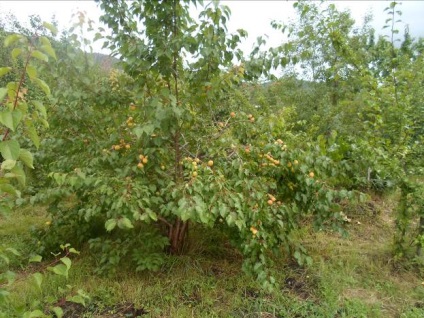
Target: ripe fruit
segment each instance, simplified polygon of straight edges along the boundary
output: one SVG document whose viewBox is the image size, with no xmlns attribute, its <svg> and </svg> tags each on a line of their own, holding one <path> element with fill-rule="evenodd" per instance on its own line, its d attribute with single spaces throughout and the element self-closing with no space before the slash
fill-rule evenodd
<svg viewBox="0 0 424 318">
<path fill-rule="evenodd" d="M 119 150 L 122 148 L 118 145 L 115 145 L 114 148 L 115 150 Z"/>
<path fill-rule="evenodd" d="M 269 199 L 273 201 L 271 202 L 275 202 L 276 200 L 277 199 L 273 196 L 274 195 L 268 194 Z"/>
<path fill-rule="evenodd" d="M 137 167 L 140 169 L 142 169 L 144 167 L 143 163 L 139 162 L 141 163 L 138 163 Z"/>
<path fill-rule="evenodd" d="M 266 202 L 270 205 L 271 205 L 275 202 L 271 199 L 270 199 Z"/>
<path fill-rule="evenodd" d="M 144 164 L 147 164 L 148 160 L 147 156 L 146 158 L 145 156 L 142 160 L 143 165 Z"/>
<path fill-rule="evenodd" d="M 195 162 L 198 163 L 200 162 L 200 159 L 199 158 L 195 158 Z"/>
<path fill-rule="evenodd" d="M 252 117 L 249 119 L 251 123 L 254 123 L 255 122 L 255 118 L 253 117 Z"/>
<path fill-rule="evenodd" d="M 292 163 L 290 162 L 288 162 L 287 167 L 290 167 L 288 168 L 292 167 Z"/>
<path fill-rule="evenodd" d="M 235 118 L 236 115 L 235 112 L 231 112 L 230 115 L 232 118 Z"/>
<path fill-rule="evenodd" d="M 248 147 L 246 147 L 245 150 L 246 153 L 250 153 L 250 148 Z"/>
<path fill-rule="evenodd" d="M 164 170 L 165 170 L 165 166 L 163 165 L 161 165 L 161 169 Z"/>
<path fill-rule="evenodd" d="M 298 165 L 299 161 L 298 163 L 298 160 L 294 160 L 293 164 L 294 163 L 296 165 Z"/>
<path fill-rule="evenodd" d="M 309 174 L 310 179 L 311 178 L 314 178 L 314 172 L 311 171 Z"/>
<path fill-rule="evenodd" d="M 136 109 L 136 107 L 134 103 L 131 103 L 130 105 L 130 109 L 131 111 L 135 111 Z"/>
<path fill-rule="evenodd" d="M 250 229 L 250 231 L 251 231 L 253 235 L 255 235 L 259 232 L 258 231 L 256 228 L 252 226 Z"/>
<path fill-rule="evenodd" d="M 207 164 L 209 167 L 212 167 L 214 163 L 212 160 L 209 160 Z"/>
<path fill-rule="evenodd" d="M 248 115 L 248 119 L 250 119 L 254 116 L 251 114 L 250 114 Z"/>
<path fill-rule="evenodd" d="M 192 174 L 193 177 L 197 177 L 198 174 L 197 171 L 194 171 Z"/>
<path fill-rule="evenodd" d="M 131 145 L 130 147 L 130 144 L 126 144 L 125 147 L 126 149 L 130 149 Z"/>
</svg>

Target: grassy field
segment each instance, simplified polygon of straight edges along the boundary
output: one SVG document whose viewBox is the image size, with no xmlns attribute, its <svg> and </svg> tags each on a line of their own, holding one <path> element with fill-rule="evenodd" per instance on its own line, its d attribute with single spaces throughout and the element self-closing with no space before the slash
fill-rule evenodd
<svg viewBox="0 0 424 318">
<path fill-rule="evenodd" d="M 288 259 L 277 260 L 273 270 L 279 286 L 273 293 L 264 293 L 240 270 L 242 260 L 238 252 L 212 234 L 194 233 L 188 255 L 169 258 L 159 272 L 138 274 L 129 270 L 120 271 L 113 277 L 95 276 L 96 257 L 84 248 L 74 260 L 68 281 L 46 271 L 42 290 L 35 288 L 31 274 L 46 267 L 44 263 L 37 265 L 22 265 L 19 257 L 12 258 L 10 268 L 18 274 L 11 290 L 10 305 L 0 305 L 4 317 L 11 317 L 10 306 L 26 309 L 35 306 L 47 308 L 48 303 L 62 306 L 67 317 L 271 317 L 424 317 L 424 277 L 415 267 L 395 264 L 391 251 L 394 224 L 393 219 L 394 200 L 390 197 L 384 198 L 376 197 L 364 205 L 351 207 L 345 212 L 350 219 L 347 228 L 349 235 L 346 239 L 335 233 L 313 232 L 307 224 L 296 234 L 310 252 L 314 261 L 312 266 L 303 269 Z M 43 209 L 28 207 L 17 212 L 9 218 L 0 218 L 0 245 L 14 247 L 24 255 L 31 251 L 32 242 L 29 227 L 43 227 L 48 217 Z M 90 297 L 85 307 L 64 301 L 64 295 L 68 295 L 81 288 Z M 0 269 L 6 270 L 4 263 Z"/>
</svg>

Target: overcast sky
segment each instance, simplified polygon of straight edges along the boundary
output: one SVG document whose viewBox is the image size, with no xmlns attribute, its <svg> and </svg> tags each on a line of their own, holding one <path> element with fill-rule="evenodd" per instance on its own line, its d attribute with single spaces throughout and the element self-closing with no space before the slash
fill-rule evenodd
<svg viewBox="0 0 424 318">
<path fill-rule="evenodd" d="M 268 35 L 268 44 L 274 46 L 282 42 L 282 35 L 271 28 L 269 23 L 273 20 L 279 20 L 287 24 L 294 16 L 293 1 L 282 0 L 278 1 L 255 1 L 229 0 L 220 2 L 229 6 L 232 12 L 231 19 L 228 26 L 230 33 L 240 28 L 245 29 L 249 34 L 249 38 L 242 46 L 242 50 L 249 51 L 257 37 L 263 35 Z M 32 14 L 38 14 L 43 19 L 48 21 L 54 13 L 62 29 L 70 26 L 71 14 L 79 10 L 86 11 L 90 18 L 97 22 L 101 11 L 93 1 L 8 1 L 0 0 L 0 12 L 5 13 L 10 12 L 16 15 L 20 21 L 26 21 L 28 16 Z M 361 25 L 366 12 L 373 12 L 374 20 L 372 24 L 377 31 L 381 33 L 387 13 L 382 11 L 390 4 L 390 1 L 383 1 L 330 1 L 335 3 L 338 9 L 349 9 L 358 26 Z M 399 7 L 403 14 L 400 18 L 404 22 L 398 26 L 402 35 L 405 24 L 409 25 L 410 33 L 415 37 L 424 37 L 424 1 L 403 1 Z M 96 51 L 100 51 L 100 46 L 95 46 Z"/>
</svg>

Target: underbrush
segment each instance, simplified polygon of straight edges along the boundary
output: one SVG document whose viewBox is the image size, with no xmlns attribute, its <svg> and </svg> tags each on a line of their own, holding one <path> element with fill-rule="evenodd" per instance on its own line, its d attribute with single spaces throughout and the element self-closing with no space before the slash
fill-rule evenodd
<svg viewBox="0 0 424 318">
<path fill-rule="evenodd" d="M 73 264 L 68 279 L 46 272 L 42 291 L 34 287 L 31 274 L 37 269 L 43 268 L 43 263 L 36 268 L 24 264 L 21 258 L 15 257 L 8 266 L 18 274 L 12 287 L 9 304 L 0 305 L 4 317 L 12 317 L 12 307 L 23 310 L 35 303 L 42 308 L 48 303 L 61 306 L 66 317 L 321 317 L 424 317 L 424 291 L 423 278 L 415 267 L 397 263 L 392 256 L 394 225 L 392 212 L 396 201 L 393 195 L 385 198 L 375 197 L 361 205 L 345 207 L 347 238 L 336 233 L 313 230 L 307 223 L 295 234 L 309 252 L 314 262 L 310 267 L 299 267 L 293 259 L 282 256 L 275 263 L 272 272 L 277 281 L 277 288 L 272 292 L 263 292 L 241 269 L 242 257 L 227 241 L 212 230 L 192 229 L 187 254 L 183 256 L 167 256 L 158 271 L 137 273 L 132 268 L 122 268 L 110 276 L 94 274 L 98 261 L 96 255 L 87 247 L 82 248 L 80 255 L 73 257 Z M 32 252 L 30 227 L 44 228 L 49 219 L 42 207 L 18 210 L 9 219 L 0 219 L 0 233 L 2 245 L 12 246 L 23 254 Z M 85 306 L 65 301 L 65 294 L 63 289 L 65 285 L 75 286 L 65 291 L 70 295 L 80 288 L 90 297 Z M 6 266 L 2 263 L 2 270 L 6 270 Z"/>
</svg>

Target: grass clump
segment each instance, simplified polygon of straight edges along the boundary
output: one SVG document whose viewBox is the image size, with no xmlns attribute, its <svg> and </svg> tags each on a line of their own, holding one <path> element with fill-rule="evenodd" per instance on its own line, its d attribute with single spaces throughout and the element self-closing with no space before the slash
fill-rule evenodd
<svg viewBox="0 0 424 318">
<path fill-rule="evenodd" d="M 121 317 L 125 314 L 129 317 L 307 317 L 406 317 L 411 318 L 424 316 L 424 291 L 423 278 L 419 272 L 395 263 L 391 252 L 393 237 L 392 206 L 389 199 L 374 198 L 364 206 L 350 207 L 346 213 L 349 219 L 347 224 L 348 236 L 344 237 L 336 233 L 320 231 L 315 233 L 307 223 L 297 234 L 315 262 L 310 267 L 300 267 L 290 259 L 280 258 L 272 270 L 279 286 L 271 293 L 264 292 L 247 276 L 240 270 L 242 259 L 239 253 L 230 246 L 225 238 L 216 236 L 215 232 L 191 232 L 189 252 L 183 256 L 168 256 L 159 271 L 137 273 L 129 268 L 118 271 L 112 276 L 93 275 L 96 264 L 96 256 L 88 249 L 83 249 L 81 254 L 74 259 L 68 280 L 47 273 L 41 291 L 34 288 L 31 275 L 35 268 L 21 265 L 15 284 L 11 290 L 10 305 L 0 307 L 6 316 L 11 305 L 22 309 L 31 304 L 46 306 L 46 303 L 63 306 L 66 317 Z M 47 218 L 42 208 L 28 208 L 7 219 L 1 219 L 0 224 L 1 241 L 25 252 L 31 248 L 22 242 L 30 242 L 29 226 L 44 227 Z M 66 297 L 76 293 L 81 288 L 90 298 L 84 306 L 66 302 Z M 66 284 L 74 287 L 65 290 Z"/>
</svg>

